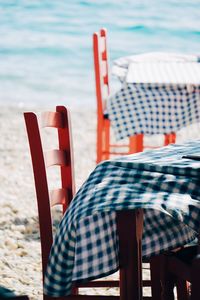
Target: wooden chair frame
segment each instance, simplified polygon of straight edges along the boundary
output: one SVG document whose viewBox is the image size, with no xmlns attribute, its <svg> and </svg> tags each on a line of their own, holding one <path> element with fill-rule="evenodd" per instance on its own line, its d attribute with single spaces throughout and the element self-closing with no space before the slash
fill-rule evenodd
<svg viewBox="0 0 200 300">
<path fill-rule="evenodd" d="M 177 290 L 177 300 L 199 300 L 200 298 L 200 246 L 200 242 L 198 245 L 183 247 L 179 251 L 165 254 L 161 256 L 161 269 L 162 295 L 162 300 L 175 300 L 174 291 L 175 286 Z M 191 285 L 190 287 L 189 282 Z"/>
<path fill-rule="evenodd" d="M 75 191 L 74 179 L 72 143 L 69 113 L 65 107 L 61 106 L 56 106 L 56 112 L 44 112 L 41 116 L 41 123 L 42 127 L 55 127 L 58 132 L 59 148 L 46 153 L 44 152 L 40 133 L 40 129 L 37 115 L 32 112 L 26 112 L 24 115 L 31 155 L 34 177 L 39 219 L 41 245 L 43 281 L 53 240 L 52 227 L 51 206 L 59 204 L 63 206 L 63 212 L 67 209 L 70 202 L 73 198 Z M 115 299 L 128 300 L 136 299 L 134 300 L 150 299 L 142 297 L 142 270 L 141 247 L 143 220 L 143 214 L 141 208 L 133 211 L 123 211 L 117 212 L 117 229 L 119 237 L 120 280 L 114 281 L 107 281 L 103 280 L 97 281 L 93 281 L 79 285 L 75 285 L 70 296 L 62 297 L 50 297 L 43 294 L 43 299 L 48 300 L 58 299 L 60 300 L 69 299 L 67 300 L 78 299 L 87 300 L 91 299 L 98 300 L 111 300 Z M 120 287 L 120 296 L 78 295 L 79 287 Z M 60 166 L 61 187 L 51 193 L 49 191 L 46 170 L 46 166 Z"/>
<path fill-rule="evenodd" d="M 95 78 L 96 88 L 97 110 L 97 160 L 96 158 L 97 163 L 105 159 L 107 159 L 112 155 L 120 155 L 133 153 L 142 151 L 143 147 L 143 134 L 139 135 L 133 136 L 129 138 L 129 144 L 112 144 L 110 140 L 111 140 L 110 125 L 110 121 L 105 113 L 106 107 L 106 101 L 108 96 L 110 92 L 109 79 L 108 56 L 107 45 L 107 32 L 105 28 L 100 30 L 100 33 L 95 32 L 93 35 L 93 48 L 94 62 Z M 124 149 L 125 147 L 126 151 L 118 151 L 118 149 Z M 104 46 L 102 50 L 102 45 Z"/>
<path fill-rule="evenodd" d="M 93 33 L 93 50 L 94 60 L 95 80 L 96 88 L 97 110 L 97 160 L 96 158 L 97 163 L 105 159 L 109 159 L 110 155 L 125 155 L 129 154 L 143 151 L 144 147 L 143 140 L 144 137 L 143 134 L 139 134 L 129 137 L 129 144 L 112 144 L 111 142 L 110 121 L 105 113 L 106 109 L 106 102 L 108 97 L 110 93 L 109 78 L 108 56 L 107 45 L 107 31 L 104 27 L 98 32 Z M 164 145 L 167 145 L 175 142 L 176 136 L 174 132 L 169 134 L 165 134 Z"/>
</svg>

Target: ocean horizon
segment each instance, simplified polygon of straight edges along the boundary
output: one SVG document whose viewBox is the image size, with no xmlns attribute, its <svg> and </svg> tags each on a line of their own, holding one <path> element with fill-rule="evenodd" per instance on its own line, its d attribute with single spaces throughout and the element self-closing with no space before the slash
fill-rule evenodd
<svg viewBox="0 0 200 300">
<path fill-rule="evenodd" d="M 112 0 L 106 1 L 52 0 L 28 0 L 0 0 L 0 32 L 1 36 L 0 43 L 0 104 L 24 106 L 35 105 L 50 106 L 56 104 L 63 104 L 69 107 L 78 107 L 87 108 L 96 106 L 92 45 L 92 34 L 104 26 L 108 31 L 108 44 L 110 67 L 112 66 L 112 61 L 123 56 L 155 51 L 172 52 L 200 55 L 200 0 L 180 1 L 176 0 L 162 1 L 157 0 L 147 1 L 133 1 L 129 0 L 121 1 Z M 115 79 L 112 83 L 115 87 Z"/>
</svg>

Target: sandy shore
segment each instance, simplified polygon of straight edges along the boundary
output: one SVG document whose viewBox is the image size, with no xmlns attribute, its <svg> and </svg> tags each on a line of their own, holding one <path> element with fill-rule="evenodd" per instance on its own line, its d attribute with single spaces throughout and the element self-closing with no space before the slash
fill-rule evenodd
<svg viewBox="0 0 200 300">
<path fill-rule="evenodd" d="M 28 294 L 31 299 L 39 299 L 41 294 L 41 277 L 40 254 L 40 247 L 38 231 L 38 224 L 35 195 L 29 150 L 28 146 L 23 117 L 23 111 L 31 110 L 24 108 L 15 108 L 1 107 L 0 114 L 1 121 L 0 130 L 1 137 L 0 150 L 0 203 L 1 203 L 0 216 L 0 284 L 14 290 L 18 294 Z M 73 134 L 75 158 L 75 175 L 77 188 L 81 185 L 91 171 L 95 166 L 95 125 L 96 127 L 95 111 L 80 111 L 71 109 Z M 192 127 L 179 131 L 177 141 L 181 142 L 187 139 L 194 139 L 198 138 L 200 128 L 199 124 L 191 126 Z"/>
</svg>

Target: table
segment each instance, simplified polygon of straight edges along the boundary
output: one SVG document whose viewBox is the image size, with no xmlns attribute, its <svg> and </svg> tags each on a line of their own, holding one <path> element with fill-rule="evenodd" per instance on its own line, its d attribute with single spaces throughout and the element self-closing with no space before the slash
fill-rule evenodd
<svg viewBox="0 0 200 300">
<path fill-rule="evenodd" d="M 114 131 L 115 137 L 118 140 L 137 134 L 153 135 L 154 134 L 167 134 L 178 131 L 182 128 L 194 123 L 198 123 L 200 119 L 200 68 L 199 57 L 190 55 L 162 53 L 147 53 L 147 54 L 125 57 L 114 61 L 113 70 L 113 75 L 117 76 L 122 84 L 120 90 L 110 96 L 107 102 L 107 113 Z M 182 71 L 177 72 L 181 65 L 186 75 L 190 69 L 190 81 L 188 76 L 182 76 L 182 80 L 180 80 Z M 166 75 L 166 68 L 162 71 L 163 66 L 172 66 L 167 77 Z M 148 65 L 153 65 L 155 68 L 146 69 Z M 190 68 L 185 67 L 190 65 Z"/>
<path fill-rule="evenodd" d="M 180 145 L 176 144 L 161 148 L 101 162 L 97 166 L 77 193 L 62 220 L 56 235 L 52 249 L 45 279 L 44 290 L 46 294 L 53 296 L 69 295 L 72 281 L 103 277 L 116 271 L 119 267 L 118 254 L 118 240 L 116 232 L 116 210 L 143 208 L 144 212 L 144 226 L 142 246 L 143 257 L 147 258 L 165 251 L 179 247 L 192 241 L 196 238 L 200 223 L 200 161 L 191 160 L 181 158 L 186 154 L 200 154 L 200 139 Z"/>
</svg>

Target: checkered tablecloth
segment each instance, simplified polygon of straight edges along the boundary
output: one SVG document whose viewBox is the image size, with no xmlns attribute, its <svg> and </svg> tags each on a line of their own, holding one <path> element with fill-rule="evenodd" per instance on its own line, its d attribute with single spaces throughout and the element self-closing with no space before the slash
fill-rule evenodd
<svg viewBox="0 0 200 300">
<path fill-rule="evenodd" d="M 116 139 L 119 140 L 128 137 L 132 135 L 141 133 L 146 135 L 161 134 L 166 134 L 175 132 L 189 125 L 200 121 L 200 84 L 178 84 L 138 83 L 130 83 L 126 78 L 128 70 L 128 66 L 135 64 L 138 68 L 138 65 L 150 62 L 155 65 L 161 62 L 168 64 L 172 63 L 173 65 L 180 64 L 184 65 L 184 63 L 192 65 L 193 63 L 198 66 L 199 58 L 197 56 L 160 53 L 147 53 L 147 54 L 125 57 L 114 61 L 113 74 L 119 78 L 122 83 L 120 90 L 110 96 L 107 102 L 106 114 L 110 120 Z M 171 82 L 176 82 L 176 67 L 171 75 L 173 80 Z M 194 77 L 194 74 L 191 74 L 191 81 Z M 144 79 L 145 74 L 141 75 Z"/>
<path fill-rule="evenodd" d="M 46 275 L 44 289 L 46 294 L 54 296 L 69 295 L 72 281 L 98 278 L 116 271 L 119 265 L 118 256 L 118 238 L 116 232 L 116 210 L 133 209 L 140 207 L 144 209 L 144 226 L 142 250 L 144 258 L 175 248 L 192 241 L 196 237 L 199 226 L 200 216 L 200 161 L 191 160 L 181 158 L 185 154 L 200 154 L 200 140 L 180 145 L 175 144 L 170 146 L 137 154 L 120 157 L 116 159 L 105 161 L 97 165 L 97 166 L 75 196 L 61 222 L 52 248 Z"/>
<path fill-rule="evenodd" d="M 123 83 L 122 88 L 115 94 L 108 99 L 106 111 L 111 122 L 112 127 L 117 140 L 125 138 L 135 134 L 140 134 L 140 133 L 148 135 L 159 134 L 165 134 L 175 132 L 191 124 L 199 123 L 200 119 L 200 86 L 193 86 L 190 91 L 187 86 L 175 85 L 130 84 Z"/>
</svg>

